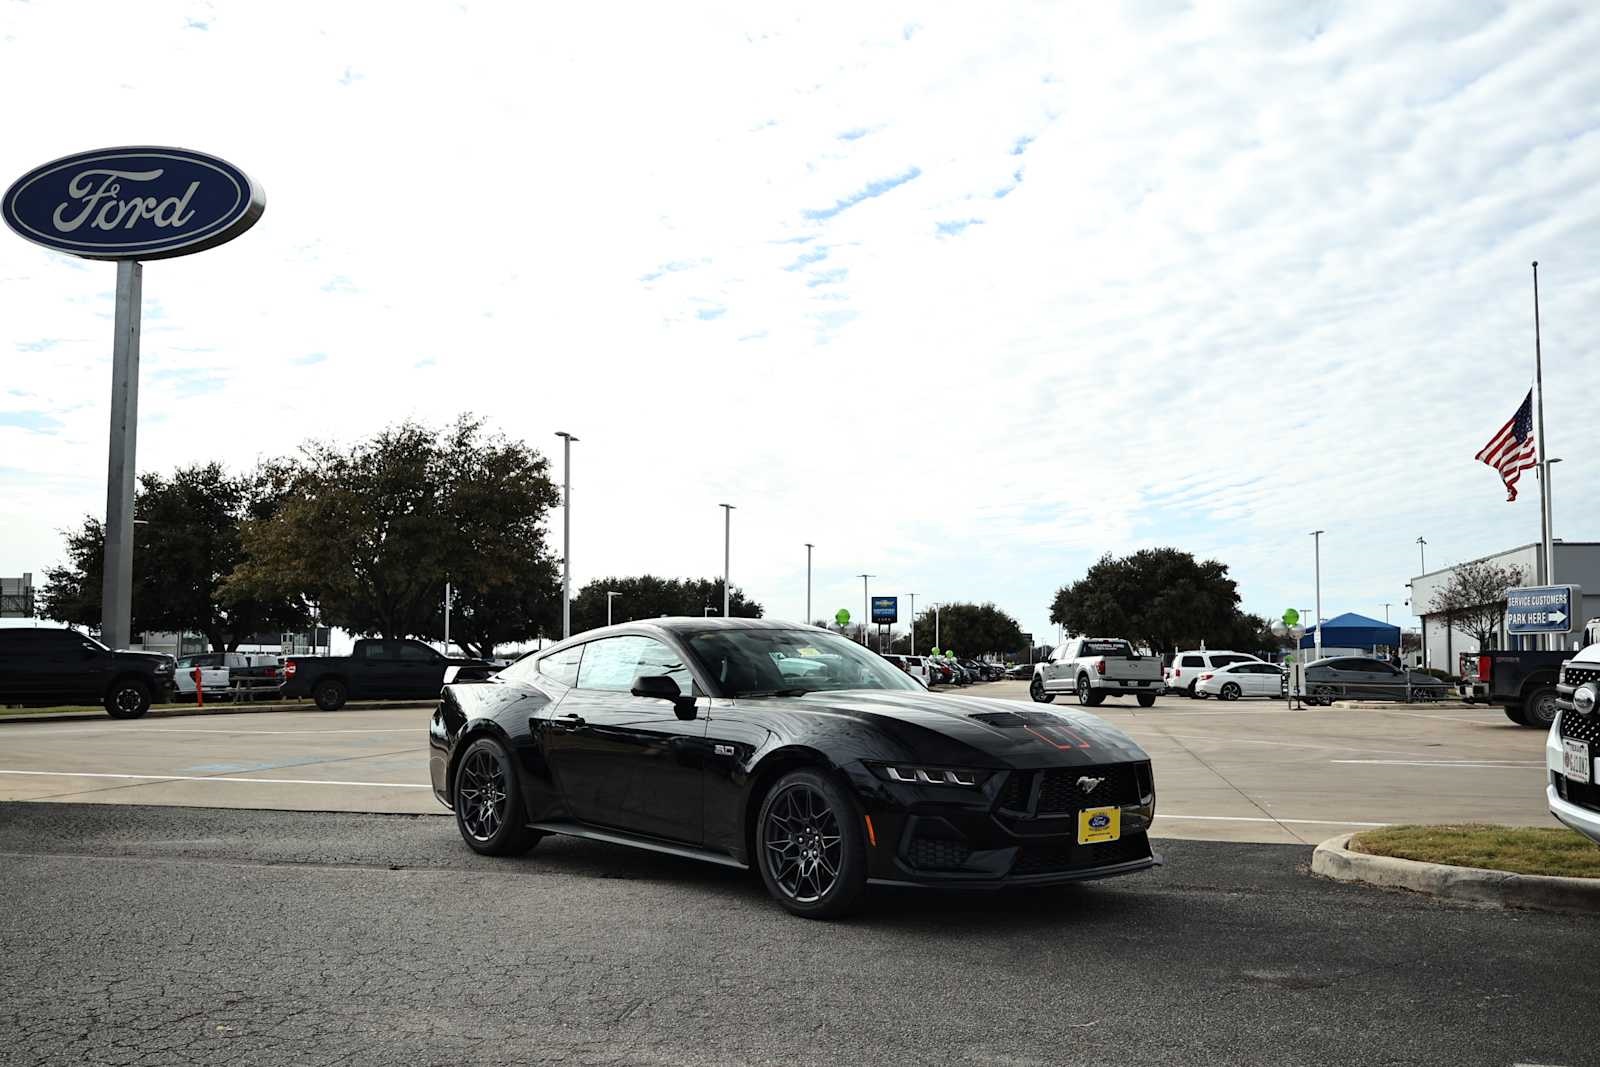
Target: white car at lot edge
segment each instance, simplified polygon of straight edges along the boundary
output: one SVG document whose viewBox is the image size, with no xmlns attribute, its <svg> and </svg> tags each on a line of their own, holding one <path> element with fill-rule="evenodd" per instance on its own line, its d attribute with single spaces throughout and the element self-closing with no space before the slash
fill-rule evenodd
<svg viewBox="0 0 1600 1067">
<path fill-rule="evenodd" d="M 1194 688 L 1197 695 L 1214 696 L 1225 701 L 1239 700 L 1243 697 L 1260 697 L 1279 698 L 1284 695 L 1284 671 L 1275 664 L 1257 661 L 1246 661 L 1225 664 L 1210 670 L 1202 670 L 1195 681 Z"/>
<path fill-rule="evenodd" d="M 1547 768 L 1546 794 L 1549 811 L 1561 822 L 1600 844 L 1600 784 L 1596 777 L 1600 767 L 1595 755 L 1600 748 L 1600 644 L 1591 644 L 1562 665 L 1558 678 L 1558 714 L 1548 733 L 1546 746 Z"/>
</svg>

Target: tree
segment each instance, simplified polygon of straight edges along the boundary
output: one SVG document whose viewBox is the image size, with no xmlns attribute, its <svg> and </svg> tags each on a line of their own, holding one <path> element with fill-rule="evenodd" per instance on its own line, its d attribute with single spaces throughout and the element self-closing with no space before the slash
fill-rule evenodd
<svg viewBox="0 0 1600 1067">
<path fill-rule="evenodd" d="M 646 574 L 638 576 L 600 578 L 586 584 L 573 599 L 571 612 L 573 632 L 579 632 L 605 625 L 607 616 L 607 591 L 621 594 L 612 602 L 612 622 L 654 619 L 663 616 L 702 617 L 709 606 L 714 616 L 721 616 L 723 583 L 721 579 L 669 579 Z M 729 610 L 732 617 L 759 618 L 763 615 L 762 605 L 747 599 L 739 587 L 732 587 L 729 598 Z"/>
<path fill-rule="evenodd" d="M 1161 655 L 1183 647 L 1229 647 L 1234 640 L 1256 640 L 1247 636 L 1261 620 L 1241 614 L 1236 584 L 1228 575 L 1227 565 L 1214 560 L 1196 561 L 1192 554 L 1173 548 L 1144 549 L 1120 559 L 1107 554 L 1090 567 L 1084 579 L 1058 590 L 1051 607 L 1050 621 L 1064 626 L 1069 633 L 1127 637 Z"/>
<path fill-rule="evenodd" d="M 938 647 L 945 651 L 954 650 L 962 656 L 976 656 L 992 653 L 1019 655 L 1026 649 L 1026 640 L 1015 618 L 990 603 L 977 604 L 955 602 L 942 605 L 937 615 Z M 920 651 L 927 652 L 935 645 L 936 615 L 931 609 L 918 615 L 916 621 L 917 644 Z"/>
<path fill-rule="evenodd" d="M 554 594 L 554 566 L 545 545 L 544 517 L 560 498 L 548 477 L 546 459 L 524 444 L 483 432 L 483 422 L 464 415 L 442 433 L 407 421 L 347 448 L 309 441 L 298 456 L 271 465 L 268 478 L 284 502 L 271 516 L 245 525 L 245 559 L 226 583 L 236 593 L 284 595 L 315 603 L 324 621 L 356 633 L 396 637 L 441 637 L 443 585 L 449 580 L 460 596 L 452 616 L 452 638 L 461 619 L 461 636 L 478 653 L 491 652 L 496 644 L 533 637 L 554 622 L 547 603 Z"/>
<path fill-rule="evenodd" d="M 220 585 L 242 558 L 240 526 L 252 516 L 270 515 L 278 502 L 260 477 L 231 477 L 216 463 L 177 469 L 169 479 L 154 473 L 141 474 L 135 502 L 132 614 L 133 631 L 203 632 L 213 651 L 232 651 L 256 633 L 297 627 L 307 621 L 299 605 L 284 597 L 225 594 Z M 100 625 L 104 543 L 103 525 L 88 517 L 80 528 L 67 534 L 68 562 L 46 570 L 45 610 L 51 617 L 96 628 Z"/>
<path fill-rule="evenodd" d="M 1449 625 L 1474 637 L 1480 651 L 1494 647 L 1506 610 L 1507 598 L 1506 589 L 1523 585 L 1524 571 L 1515 565 L 1501 566 L 1488 561 L 1477 561 L 1456 566 L 1445 586 L 1433 595 L 1429 608 L 1430 613 L 1445 616 Z"/>
</svg>

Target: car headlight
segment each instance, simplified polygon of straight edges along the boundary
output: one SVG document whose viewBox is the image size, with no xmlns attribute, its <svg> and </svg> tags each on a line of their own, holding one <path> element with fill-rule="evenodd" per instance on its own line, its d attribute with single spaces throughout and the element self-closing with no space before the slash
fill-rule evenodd
<svg viewBox="0 0 1600 1067">
<path fill-rule="evenodd" d="M 1587 715 L 1594 713 L 1600 691 L 1594 683 L 1585 683 L 1577 688 L 1572 697 L 1574 709 L 1580 714 Z"/>
<path fill-rule="evenodd" d="M 974 788 L 982 785 L 992 772 L 985 770 L 958 768 L 944 768 L 902 763 L 867 763 L 868 768 L 877 776 L 889 781 L 905 784 L 936 786 L 950 786 Z"/>
</svg>

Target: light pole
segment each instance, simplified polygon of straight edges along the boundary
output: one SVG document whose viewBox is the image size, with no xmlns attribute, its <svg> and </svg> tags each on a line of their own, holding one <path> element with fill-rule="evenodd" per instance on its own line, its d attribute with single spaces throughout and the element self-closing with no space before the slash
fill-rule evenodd
<svg viewBox="0 0 1600 1067">
<path fill-rule="evenodd" d="M 940 649 L 940 631 L 939 626 L 941 605 L 937 603 L 933 603 L 931 607 L 935 615 L 935 640 L 932 647 L 935 649 Z"/>
<path fill-rule="evenodd" d="M 444 597 L 444 655 L 449 656 L 450 632 L 450 617 L 452 597 L 452 586 L 448 580 L 445 584 Z"/>
<path fill-rule="evenodd" d="M 606 623 L 608 627 L 612 624 L 612 604 L 614 599 L 622 594 L 616 591 L 606 591 L 607 601 Z"/>
<path fill-rule="evenodd" d="M 720 504 L 725 513 L 725 555 L 723 599 L 722 614 L 724 618 L 729 617 L 730 580 L 731 540 L 731 512 L 735 506 L 727 504 Z"/>
<path fill-rule="evenodd" d="M 567 432 L 559 431 L 555 434 L 564 440 L 563 501 L 562 634 L 564 639 L 571 636 L 570 603 L 570 464 L 570 445 L 579 439 Z"/>
<path fill-rule="evenodd" d="M 1321 622 L 1320 599 L 1320 537 L 1325 531 L 1320 529 L 1311 533 L 1314 539 L 1315 567 L 1315 614 L 1314 619 L 1316 626 L 1314 645 L 1317 660 L 1321 658 Z"/>
<path fill-rule="evenodd" d="M 864 574 L 859 575 L 863 580 L 863 610 L 861 635 L 862 639 L 861 643 L 865 646 L 867 645 L 867 627 L 870 616 L 868 590 L 868 579 L 876 575 Z"/>
<path fill-rule="evenodd" d="M 1391 604 L 1390 602 L 1385 602 L 1383 606 L 1385 610 L 1385 623 L 1389 624 L 1389 611 Z"/>
<path fill-rule="evenodd" d="M 1427 543 L 1423 537 L 1419 536 L 1415 541 L 1419 546 L 1419 564 L 1421 568 L 1419 574 L 1426 574 L 1425 555 L 1425 547 Z"/>
<path fill-rule="evenodd" d="M 916 593 L 909 594 L 910 610 L 910 655 L 916 656 L 915 627 L 915 599 Z"/>
<path fill-rule="evenodd" d="M 812 551 L 815 546 L 811 543 L 804 543 L 807 550 L 806 579 L 806 605 L 804 622 L 809 626 L 812 622 Z"/>
</svg>

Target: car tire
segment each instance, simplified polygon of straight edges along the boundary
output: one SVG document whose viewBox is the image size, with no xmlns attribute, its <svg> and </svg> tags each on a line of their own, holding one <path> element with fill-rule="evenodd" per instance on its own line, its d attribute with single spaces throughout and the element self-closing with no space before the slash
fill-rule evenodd
<svg viewBox="0 0 1600 1067">
<path fill-rule="evenodd" d="M 1540 730 L 1548 730 L 1554 722 L 1559 711 L 1555 703 L 1557 696 L 1556 690 L 1550 687 L 1543 687 L 1532 692 L 1523 703 L 1520 720 L 1525 726 Z"/>
<path fill-rule="evenodd" d="M 1222 686 L 1219 694 L 1220 700 L 1231 702 L 1240 699 L 1242 692 L 1240 688 L 1236 683 L 1228 682 Z"/>
<path fill-rule="evenodd" d="M 1524 727 L 1528 725 L 1524 720 L 1522 716 L 1522 709 L 1517 706 L 1502 706 L 1507 718 L 1516 725 Z"/>
<path fill-rule="evenodd" d="M 1077 697 L 1080 705 L 1090 707 L 1100 706 L 1103 702 L 1105 694 L 1093 690 L 1087 675 L 1079 675 L 1076 691 Z"/>
<path fill-rule="evenodd" d="M 1320 706 L 1331 706 L 1338 695 L 1332 686 L 1323 686 L 1313 686 L 1309 693 L 1309 702 Z"/>
<path fill-rule="evenodd" d="M 755 861 L 768 893 L 793 915 L 814 919 L 841 918 L 859 904 L 867 882 L 867 861 L 863 814 L 852 795 L 827 775 L 810 767 L 788 772 L 775 783 L 763 801 L 756 823 Z"/>
<path fill-rule="evenodd" d="M 467 845 L 480 854 L 495 856 L 521 855 L 532 848 L 543 835 L 527 827 L 527 815 L 519 782 L 509 755 L 501 743 L 492 737 L 481 737 L 470 744 L 458 761 L 451 795 L 458 829 Z"/>
<path fill-rule="evenodd" d="M 338 710 L 346 703 L 348 696 L 347 688 L 344 683 L 337 680 L 326 680 L 318 683 L 313 692 L 313 698 L 319 709 L 330 712 Z"/>
<path fill-rule="evenodd" d="M 1146 708 L 1152 707 L 1155 703 L 1156 699 L 1156 694 L 1136 694 L 1136 698 L 1139 706 Z"/>
<path fill-rule="evenodd" d="M 1035 675 L 1030 684 L 1029 695 L 1034 702 L 1047 704 L 1053 703 L 1055 696 L 1046 692 L 1043 686 L 1042 679 Z"/>
<path fill-rule="evenodd" d="M 1186 688 L 1186 694 L 1189 699 L 1203 698 L 1203 694 L 1198 694 L 1196 687 L 1196 681 L 1191 681 Z"/>
<path fill-rule="evenodd" d="M 136 719 L 146 714 L 151 704 L 151 694 L 148 685 L 138 679 L 122 679 L 113 683 L 104 698 L 104 707 L 110 716 L 117 719 Z"/>
</svg>

